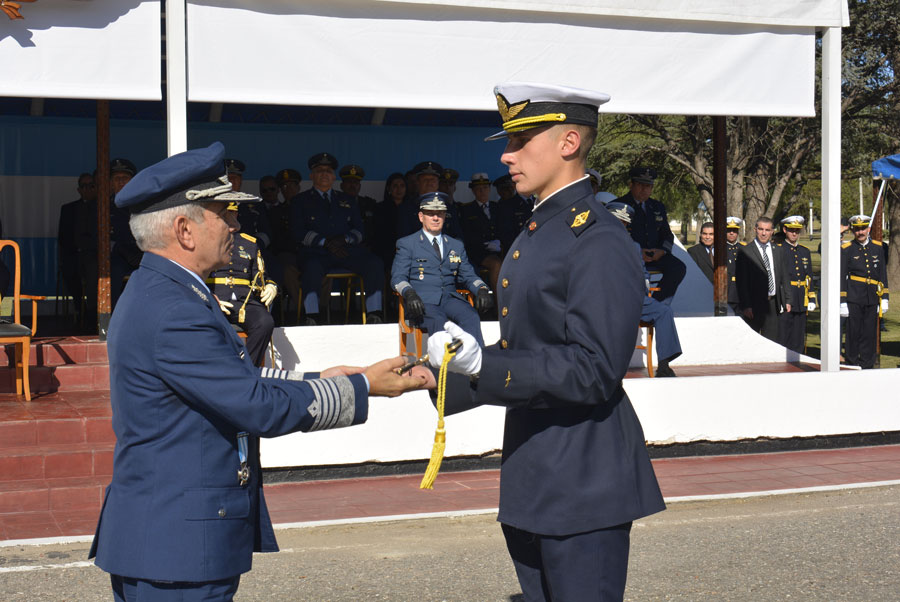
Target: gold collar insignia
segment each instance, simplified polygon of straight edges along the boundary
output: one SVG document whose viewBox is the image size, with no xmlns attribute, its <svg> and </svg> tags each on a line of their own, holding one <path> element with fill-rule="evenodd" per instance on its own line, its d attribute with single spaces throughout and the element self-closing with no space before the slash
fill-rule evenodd
<svg viewBox="0 0 900 602">
<path fill-rule="evenodd" d="M 576 228 L 582 225 L 587 221 L 590 212 L 589 210 L 579 214 L 575 217 L 573 222 L 571 226 L 572 228 Z"/>
</svg>

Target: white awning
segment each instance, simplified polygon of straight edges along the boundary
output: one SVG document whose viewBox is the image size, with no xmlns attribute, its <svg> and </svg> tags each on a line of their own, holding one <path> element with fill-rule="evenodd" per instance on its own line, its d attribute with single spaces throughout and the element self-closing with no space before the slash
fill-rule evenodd
<svg viewBox="0 0 900 602">
<path fill-rule="evenodd" d="M 158 0 L 114 0 L 85 2 L 74 0 L 42 0 L 38 2 L 22 5 L 21 12 L 25 19 L 12 21 L 0 16 L 0 96 L 102 99 L 161 100 L 161 64 L 160 5 Z"/>
<path fill-rule="evenodd" d="M 535 0 L 462 0 L 442 2 L 364 0 L 291 2 L 282 0 L 187 0 L 188 100 L 195 101 L 341 106 L 494 110 L 492 85 L 505 80 L 544 81 L 605 91 L 613 97 L 605 112 L 668 114 L 806 116 L 814 115 L 815 27 L 830 20 L 840 23 L 841 0 L 779 1 L 769 14 L 748 4 L 713 22 L 711 10 L 720 2 L 681 2 L 700 8 L 688 14 L 692 21 L 655 17 L 679 13 L 670 6 L 652 11 L 654 19 L 607 15 L 612 9 L 589 0 L 573 0 L 559 4 Z M 778 17 L 804 25 L 758 25 L 740 21 Z M 624 3 L 605 2 L 624 14 L 635 12 Z M 558 7 L 553 13 L 525 9 L 546 5 Z M 568 6 L 572 13 L 560 12 L 558 6 Z"/>
</svg>

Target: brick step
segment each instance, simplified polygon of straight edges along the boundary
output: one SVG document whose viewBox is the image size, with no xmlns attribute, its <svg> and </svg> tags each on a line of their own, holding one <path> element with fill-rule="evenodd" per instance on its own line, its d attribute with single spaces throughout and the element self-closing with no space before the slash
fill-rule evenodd
<svg viewBox="0 0 900 602">
<path fill-rule="evenodd" d="M 94 446 L 101 444 L 115 444 L 107 400 L 105 409 L 99 403 L 96 407 L 96 413 L 106 415 L 89 416 L 28 418 L 23 416 L 20 420 L 7 419 L 0 422 L 0 456 L 6 456 L 10 450 L 21 451 L 27 448 L 37 448 L 54 445 L 79 444 Z M 40 400 L 31 401 L 31 407 L 40 404 Z M 87 408 L 82 408 L 82 414 L 90 413 Z M 38 408 L 31 408 L 30 411 L 36 412 Z"/>
<path fill-rule="evenodd" d="M 105 488 L 110 482 L 110 477 L 65 477 L 67 478 L 31 479 L 0 483 L 0 519 L 4 514 L 48 512 L 79 510 L 94 510 L 99 513 Z"/>
<path fill-rule="evenodd" d="M 91 443 L 85 442 L 76 444 L 60 444 L 6 449 L 0 452 L 0 483 L 20 481 L 86 477 L 108 478 L 112 475 L 113 443 Z"/>
<path fill-rule="evenodd" d="M 100 341 L 96 338 L 80 337 L 39 337 L 32 340 L 29 362 L 32 366 L 58 366 L 75 364 L 98 363 L 104 363 L 108 361 L 107 348 L 106 343 Z M 7 345 L 5 350 L 8 361 L 12 362 L 13 352 L 13 346 Z"/>
<path fill-rule="evenodd" d="M 91 363 L 70 364 L 51 366 L 31 366 L 29 370 L 30 386 L 32 393 L 50 393 L 70 391 L 109 391 L 109 365 L 104 362 Z M 7 393 L 15 393 L 15 370 L 11 367 L 0 368 L 0 394 Z"/>
</svg>

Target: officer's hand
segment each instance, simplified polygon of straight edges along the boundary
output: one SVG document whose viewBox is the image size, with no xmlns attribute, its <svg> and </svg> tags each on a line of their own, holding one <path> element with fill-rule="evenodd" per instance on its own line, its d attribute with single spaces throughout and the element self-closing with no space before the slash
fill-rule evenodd
<svg viewBox="0 0 900 602">
<path fill-rule="evenodd" d="M 267 307 L 270 306 L 277 294 L 277 286 L 273 283 L 267 283 L 263 289 L 260 294 L 260 299 Z"/>
<path fill-rule="evenodd" d="M 415 375 L 410 371 L 403 375 L 397 374 L 397 370 L 406 363 L 406 359 L 401 356 L 381 361 L 366 368 L 365 375 L 369 383 L 369 396 L 378 396 L 395 397 L 405 392 L 424 388 L 426 384 L 425 377 L 418 371 Z"/>
<path fill-rule="evenodd" d="M 481 313 L 485 312 L 491 309 L 494 304 L 492 296 L 486 287 L 482 287 L 478 289 L 476 296 L 475 305 L 478 312 Z"/>
<path fill-rule="evenodd" d="M 484 243 L 485 248 L 489 251 L 495 253 L 500 253 L 501 247 L 499 240 L 494 240 L 488 241 Z"/>
<path fill-rule="evenodd" d="M 341 365 L 326 369 L 320 373 L 320 378 L 328 378 L 336 376 L 348 376 L 361 373 L 365 371 L 366 367 Z"/>
<path fill-rule="evenodd" d="M 421 324 L 425 313 L 424 303 L 414 289 L 410 286 L 405 289 L 402 294 L 405 306 L 405 313 L 407 318 L 411 324 Z"/>
<path fill-rule="evenodd" d="M 328 252 L 339 258 L 343 258 L 347 256 L 348 253 L 345 247 L 346 245 L 346 241 L 342 235 L 335 235 L 326 239 L 324 246 Z"/>
<path fill-rule="evenodd" d="M 233 304 L 229 302 L 221 300 L 217 298 L 218 303 L 221 310 L 226 316 L 231 314 L 230 310 L 233 309 Z"/>
<path fill-rule="evenodd" d="M 791 304 L 785 304 L 785 312 L 790 313 L 792 308 Z"/>
<path fill-rule="evenodd" d="M 816 308 L 817 307 L 815 302 L 810 301 L 807 306 L 807 311 L 809 311 L 810 312 L 815 310 Z"/>
<path fill-rule="evenodd" d="M 749 308 L 745 308 L 742 310 L 742 314 L 746 320 L 752 320 L 754 316 L 752 308 L 747 307 Z"/>
<path fill-rule="evenodd" d="M 437 385 L 434 374 L 430 368 L 423 366 L 414 366 L 411 371 L 414 376 L 420 376 L 425 380 L 424 389 L 435 389 Z"/>
<path fill-rule="evenodd" d="M 460 339 L 463 344 L 453 357 L 448 365 L 448 371 L 471 375 L 480 374 L 482 359 L 482 349 L 473 336 L 466 332 L 452 321 L 447 321 L 444 326 L 445 330 L 430 335 L 427 346 L 430 366 L 438 369 L 442 363 L 445 351 L 445 345 L 449 343 L 454 339 Z"/>
<path fill-rule="evenodd" d="M 840 307 L 839 313 L 840 317 L 848 317 L 849 315 L 849 310 L 848 306 L 846 302 L 841 302 Z"/>
<path fill-rule="evenodd" d="M 889 305 L 889 300 L 887 299 L 881 299 L 881 307 L 882 313 L 884 313 L 888 311 Z"/>
</svg>

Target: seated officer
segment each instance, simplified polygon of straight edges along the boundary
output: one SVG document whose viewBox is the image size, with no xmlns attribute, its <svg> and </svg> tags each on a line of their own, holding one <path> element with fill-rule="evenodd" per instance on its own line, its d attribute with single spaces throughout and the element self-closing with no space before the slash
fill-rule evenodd
<svg viewBox="0 0 900 602">
<path fill-rule="evenodd" d="M 277 285 L 271 280 L 266 278 L 264 261 L 258 247 L 256 238 L 244 232 L 239 232 L 234 235 L 232 250 L 229 264 L 212 272 L 205 280 L 211 291 L 216 297 L 220 307 L 230 323 L 240 326 L 247 335 L 246 344 L 253 364 L 261 367 L 265 361 L 265 352 L 270 340 L 274 327 L 274 321 L 268 310 L 277 293 Z M 238 203 L 231 203 L 227 206 L 228 211 L 239 212 Z"/>
<path fill-rule="evenodd" d="M 363 238 L 363 222 L 355 199 L 339 191 L 332 190 L 338 161 L 334 156 L 327 153 L 318 153 L 308 160 L 313 187 L 295 196 L 291 201 L 292 226 L 296 239 L 305 251 L 301 283 L 307 325 L 314 325 L 320 322 L 319 311 L 319 294 L 325 274 L 335 269 L 351 271 L 362 276 L 366 299 L 367 323 L 381 323 L 382 290 L 384 277 L 382 260 L 359 245 Z"/>
<path fill-rule="evenodd" d="M 487 278 L 492 290 L 496 290 L 496 286 L 502 260 L 501 255 L 501 245 L 498 233 L 498 203 L 490 201 L 491 181 L 486 173 L 480 172 L 472 175 L 469 185 L 476 200 L 461 207 L 461 213 L 463 228 L 463 238 L 470 261 L 477 268 L 487 269 Z"/>
<path fill-rule="evenodd" d="M 641 321 L 653 324 L 656 334 L 656 345 L 658 364 L 655 374 L 656 377 L 673 377 L 677 376 L 668 364 L 681 355 L 682 351 L 677 333 L 673 311 L 669 305 L 662 303 L 648 295 L 644 297 L 641 312 Z M 606 208 L 623 223 L 626 229 L 630 230 L 633 216 L 635 211 L 631 205 L 616 201 L 607 203 Z M 649 293 L 649 273 L 644 266 L 644 276 Z M 642 254 L 641 246 L 635 242 L 638 254 Z M 648 354 L 653 351 L 648 350 Z"/>
<path fill-rule="evenodd" d="M 653 293 L 654 298 L 660 301 L 670 300 L 675 294 L 678 286 L 686 274 L 686 266 L 672 254 L 674 236 L 669 226 L 666 210 L 661 202 L 650 197 L 657 174 L 656 170 L 648 167 L 635 167 L 630 170 L 630 192 L 616 200 L 631 205 L 635 210 L 631 231 L 632 238 L 642 247 L 642 256 L 648 270 L 662 272 L 662 278 L 658 284 L 660 290 Z"/>
<path fill-rule="evenodd" d="M 339 174 L 341 179 L 340 190 L 356 200 L 363 222 L 363 246 L 372 251 L 375 247 L 374 239 L 375 233 L 375 217 L 377 201 L 373 198 L 360 194 L 361 183 L 365 176 L 365 171 L 360 165 L 348 164 L 341 168 Z"/>
<path fill-rule="evenodd" d="M 478 313 L 458 292 L 456 288 L 466 288 L 476 295 L 476 307 L 480 312 L 492 308 L 493 301 L 485 283 L 478 278 L 468 260 L 462 242 L 442 233 L 446 214 L 446 193 L 436 192 L 421 196 L 418 216 L 423 229 L 397 241 L 397 248 L 391 272 L 391 287 L 404 297 L 407 317 L 412 325 L 422 324 L 425 330 L 432 333 L 440 331 L 448 319 L 458 324 L 478 341 L 479 345 L 484 346 Z"/>
<path fill-rule="evenodd" d="M 531 198 L 527 199 L 517 193 L 516 186 L 509 174 L 504 174 L 493 181 L 493 185 L 496 189 L 499 197 L 498 208 L 497 232 L 501 243 L 501 257 L 505 255 L 531 215 L 533 210 L 533 202 Z"/>
<path fill-rule="evenodd" d="M 238 209 L 238 220 L 241 225 L 241 231 L 251 235 L 257 239 L 257 243 L 260 249 L 264 250 L 270 242 L 269 227 L 267 216 L 261 203 L 243 203 Z M 242 192 L 243 174 L 246 168 L 244 163 L 237 159 L 225 159 L 226 176 L 231 184 L 234 192 Z"/>
<path fill-rule="evenodd" d="M 439 191 L 441 178 L 445 170 L 441 165 L 433 161 L 425 161 L 415 165 L 412 171 L 415 175 L 415 188 L 418 192 L 418 199 L 423 195 Z M 398 219 L 398 236 L 403 237 L 418 231 L 420 227 L 418 216 L 418 203 L 411 203 L 403 207 L 404 212 Z M 444 201 L 447 207 L 444 227 L 444 231 L 447 235 L 455 238 L 462 239 L 463 235 L 457 206 L 448 195 Z"/>
</svg>

